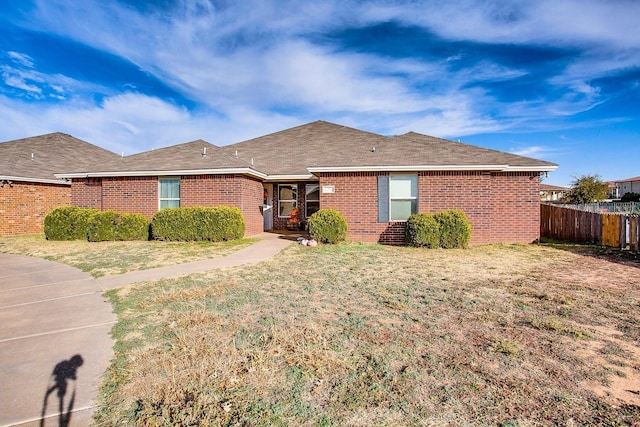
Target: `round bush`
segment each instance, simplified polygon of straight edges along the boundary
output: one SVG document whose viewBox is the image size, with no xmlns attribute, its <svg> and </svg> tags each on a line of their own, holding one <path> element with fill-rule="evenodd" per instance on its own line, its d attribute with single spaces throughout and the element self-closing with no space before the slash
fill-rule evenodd
<svg viewBox="0 0 640 427">
<path fill-rule="evenodd" d="M 436 248 L 440 246 L 440 224 L 433 216 L 427 213 L 417 213 L 411 215 L 406 222 L 405 231 L 405 240 L 407 244 L 418 247 Z"/>
<path fill-rule="evenodd" d="M 149 240 L 149 222 L 147 218 L 140 214 L 123 213 L 125 214 L 122 214 L 116 227 L 116 240 L 122 241 L 145 240 Z"/>
<path fill-rule="evenodd" d="M 91 215 L 99 211 L 95 209 L 82 208 L 70 206 L 55 208 L 45 217 L 44 224 L 44 229 L 45 235 L 48 240 L 86 240 L 88 235 L 89 219 Z"/>
<path fill-rule="evenodd" d="M 343 216 L 335 209 L 320 209 L 313 214 L 308 220 L 307 226 L 310 237 L 318 242 L 335 244 L 346 239 L 347 227 L 348 229 L 347 223 Z"/>
<path fill-rule="evenodd" d="M 450 210 L 435 214 L 434 219 L 439 223 L 440 229 L 440 246 L 443 248 L 464 248 L 468 246 L 471 238 L 471 226 L 469 220 L 463 212 L 458 210 Z"/>
<path fill-rule="evenodd" d="M 120 215 L 119 213 L 112 210 L 108 210 L 106 211 L 98 211 L 91 214 L 88 221 L 87 240 L 91 242 L 110 241 L 114 241 L 116 238 L 116 228 Z"/>
</svg>

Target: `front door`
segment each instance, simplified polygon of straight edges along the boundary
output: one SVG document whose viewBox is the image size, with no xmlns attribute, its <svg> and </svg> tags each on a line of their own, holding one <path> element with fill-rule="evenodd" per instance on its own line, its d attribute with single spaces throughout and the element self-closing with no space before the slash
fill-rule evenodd
<svg viewBox="0 0 640 427">
<path fill-rule="evenodd" d="M 273 204 L 273 184 L 264 184 L 263 209 L 262 207 L 263 217 L 263 227 L 265 231 L 271 230 L 273 227 L 273 213 L 274 209 Z"/>
</svg>

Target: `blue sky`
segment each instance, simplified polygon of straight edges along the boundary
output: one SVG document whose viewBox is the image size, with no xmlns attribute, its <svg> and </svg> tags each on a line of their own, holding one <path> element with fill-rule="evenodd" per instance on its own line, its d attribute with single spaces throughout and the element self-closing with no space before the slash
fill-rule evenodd
<svg viewBox="0 0 640 427">
<path fill-rule="evenodd" d="M 0 142 L 57 131 L 68 133 L 118 153 L 129 154 L 201 138 L 220 146 L 317 120 L 325 120 L 390 136 L 413 131 L 555 162 L 561 166 L 546 179 L 549 184 L 568 185 L 579 175 L 598 173 L 605 181 L 640 176 L 640 0 L 472 0 L 378 1 L 318 0 L 314 2 L 251 0 L 237 2 L 225 0 L 5 0 L 0 3 Z"/>
</svg>

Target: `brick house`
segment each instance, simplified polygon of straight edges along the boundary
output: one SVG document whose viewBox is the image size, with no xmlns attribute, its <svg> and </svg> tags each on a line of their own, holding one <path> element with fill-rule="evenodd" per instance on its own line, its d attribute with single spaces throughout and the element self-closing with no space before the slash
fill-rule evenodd
<svg viewBox="0 0 640 427">
<path fill-rule="evenodd" d="M 388 137 L 322 121 L 311 123 L 224 147 L 218 147 L 200 140 L 95 164 L 91 168 L 68 170 L 56 176 L 71 180 L 71 200 L 73 205 L 142 213 L 150 218 L 159 209 L 166 206 L 227 205 L 239 207 L 244 215 L 248 236 L 270 229 L 284 229 L 294 208 L 303 220 L 320 208 L 335 208 L 344 215 L 349 225 L 348 239 L 367 242 L 403 243 L 404 221 L 411 212 L 435 212 L 455 208 L 465 212 L 472 223 L 472 245 L 492 243 L 533 242 L 539 238 L 540 173 L 557 169 L 556 164 L 410 132 L 404 135 Z"/>
<path fill-rule="evenodd" d="M 57 207 L 71 204 L 71 182 L 56 177 L 54 173 L 71 168 L 80 167 L 88 167 L 96 162 L 111 160 L 120 157 L 113 153 L 71 136 L 61 133 L 54 133 L 45 135 L 10 141 L 0 143 L 0 236 L 38 234 L 43 232 L 43 221 L 47 213 Z"/>
<path fill-rule="evenodd" d="M 546 202 L 558 202 L 563 200 L 566 195 L 570 192 L 570 188 L 541 183 L 540 188 L 540 197 L 541 201 Z"/>
</svg>

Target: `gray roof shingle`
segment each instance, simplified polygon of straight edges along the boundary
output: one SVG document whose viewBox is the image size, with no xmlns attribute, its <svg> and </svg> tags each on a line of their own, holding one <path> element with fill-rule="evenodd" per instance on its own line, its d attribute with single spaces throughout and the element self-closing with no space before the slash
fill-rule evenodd
<svg viewBox="0 0 640 427">
<path fill-rule="evenodd" d="M 558 166 L 552 163 L 411 132 L 403 135 L 388 137 L 322 121 L 311 123 L 224 147 L 222 151 L 233 152 L 238 151 L 240 158 L 254 158 L 255 167 L 271 175 L 301 175 L 309 173 L 307 168 L 352 168 L 365 167 L 376 168 L 414 166 L 445 168 L 484 166 L 497 166 L 524 167 L 543 170 L 551 170 Z"/>
<path fill-rule="evenodd" d="M 219 148 L 203 140 L 195 141 L 110 160 L 95 162 L 89 165 L 79 164 L 55 170 L 64 176 L 87 173 L 97 176 L 103 176 L 147 173 L 153 175 L 176 172 L 208 173 L 207 171 L 241 170 L 245 173 L 254 173 L 265 178 L 310 177 L 312 172 L 335 170 L 363 169 L 376 170 L 447 170 L 464 169 L 515 170 L 519 168 L 535 171 L 552 171 L 558 166 L 552 163 L 429 136 L 413 132 L 398 136 L 385 136 L 323 121 L 318 121 Z M 206 147 L 207 156 L 201 155 Z"/>
<path fill-rule="evenodd" d="M 229 169 L 238 168 L 250 168 L 250 164 L 227 154 L 219 147 L 200 139 L 194 141 L 144 152 L 116 159 L 94 166 L 91 170 L 81 169 L 68 170 L 64 173 L 75 173 L 90 172 L 95 174 L 106 173 L 146 172 L 151 171 L 169 173 L 173 171 Z"/>
<path fill-rule="evenodd" d="M 53 174 L 66 170 L 91 168 L 98 164 L 121 157 L 114 153 L 64 133 L 53 133 L 44 135 L 9 141 L 0 143 L 0 177 L 12 179 L 19 179 L 27 181 L 59 182 L 64 184 L 64 181 L 57 178 Z"/>
</svg>

